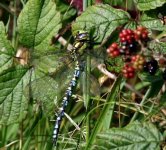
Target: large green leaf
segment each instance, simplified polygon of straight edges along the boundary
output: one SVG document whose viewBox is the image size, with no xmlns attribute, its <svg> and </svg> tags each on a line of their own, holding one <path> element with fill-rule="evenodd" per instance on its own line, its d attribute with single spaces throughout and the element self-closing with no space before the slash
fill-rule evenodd
<svg viewBox="0 0 166 150">
<path fill-rule="evenodd" d="M 29 0 L 24 8 L 20 14 L 20 15 L 18 19 L 18 24 L 19 40 L 22 45 L 28 48 L 34 48 L 35 50 L 35 52 L 41 52 L 49 50 L 53 47 L 50 46 L 52 36 L 56 35 L 61 27 L 61 22 L 60 13 L 56 11 L 56 6 L 53 0 Z"/>
<path fill-rule="evenodd" d="M 129 125 L 124 128 L 112 128 L 112 129 L 99 134 L 98 133 L 95 144 L 92 149 L 95 150 L 138 150 L 160 150 L 160 145 L 163 141 L 163 137 L 162 135 L 153 124 L 147 122 L 143 123 L 136 122 L 134 123 Z"/>
<path fill-rule="evenodd" d="M 159 53 L 166 54 L 166 42 L 161 42 L 159 41 L 155 42 L 157 41 L 152 41 L 150 42 L 149 43 L 149 48 L 152 49 L 153 49 L 153 51 L 156 51 L 154 52 Z M 164 31 L 163 36 L 165 33 Z"/>
<path fill-rule="evenodd" d="M 95 5 L 97 6 L 92 6 L 87 8 L 85 12 L 80 15 L 82 16 L 77 17 L 76 21 L 72 26 L 72 30 L 75 35 L 77 31 L 81 30 L 85 30 L 92 34 L 93 34 L 93 38 L 95 39 L 95 42 L 100 42 L 107 38 L 118 26 L 123 25 L 128 22 L 130 17 L 129 17 L 128 13 L 124 11 L 119 9 L 115 9 L 112 7 L 108 5 Z"/>
<path fill-rule="evenodd" d="M 166 3 L 166 0 L 135 0 L 135 2 L 139 10 L 145 11 L 146 10 L 154 9 L 161 6 L 165 3 Z"/>
<path fill-rule="evenodd" d="M 7 40 L 7 36 L 5 30 L 4 24 L 1 21 L 0 24 L 0 73 L 11 66 L 13 63 L 13 57 L 11 56 L 14 56 L 14 50 L 10 42 L 10 41 Z"/>
<path fill-rule="evenodd" d="M 160 19 L 159 19 L 157 15 L 159 14 L 156 14 L 152 11 L 148 11 L 146 12 L 142 15 L 140 19 L 140 23 L 141 25 L 154 30 L 158 30 L 161 31 L 166 30 L 166 26 L 164 25 L 163 24 Z"/>
<path fill-rule="evenodd" d="M 24 67 L 12 67 L 14 68 L 9 68 L 9 69 L 0 74 L 0 116 L 0 123 L 3 124 L 9 124 L 20 121 L 24 116 L 25 118 L 26 110 L 27 112 L 28 103 L 27 99 L 24 97 L 23 90 L 28 83 L 30 79 L 30 71 Z"/>
</svg>

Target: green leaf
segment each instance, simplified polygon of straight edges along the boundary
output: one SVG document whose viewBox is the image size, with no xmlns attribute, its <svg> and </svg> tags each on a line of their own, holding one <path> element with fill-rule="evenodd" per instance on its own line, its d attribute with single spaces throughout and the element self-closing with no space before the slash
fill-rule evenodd
<svg viewBox="0 0 166 150">
<path fill-rule="evenodd" d="M 51 40 L 51 38 L 58 33 L 58 32 L 61 27 L 61 22 L 60 13 L 56 11 L 56 7 L 55 3 L 51 0 L 29 0 L 24 8 L 20 14 L 20 15 L 18 19 L 18 26 L 19 38 L 20 44 L 21 44 L 25 47 L 29 48 L 33 48 L 37 51 L 34 52 L 43 52 L 47 51 L 53 47 L 50 46 Z"/>
<path fill-rule="evenodd" d="M 166 0 L 135 0 L 136 6 L 137 6 L 139 10 L 143 11 L 147 10 L 154 9 L 161 6 L 165 3 L 166 3 Z"/>
<path fill-rule="evenodd" d="M 17 67 L 18 68 L 12 67 L 14 68 L 9 68 L 9 69 L 0 74 L 0 94 L 1 92 L 0 99 L 0 123 L 3 124 L 9 124 L 17 122 L 24 118 L 27 111 L 28 103 L 28 102 L 23 93 L 23 90 L 28 83 L 30 79 L 30 73 L 28 69 L 27 68 Z"/>
<path fill-rule="evenodd" d="M 7 36 L 5 31 L 5 27 L 3 23 L 1 21 L 0 23 L 0 73 L 5 70 L 9 68 L 13 63 L 14 50 L 12 46 L 10 41 L 7 40 Z"/>
<path fill-rule="evenodd" d="M 100 42 L 104 40 L 110 36 L 110 35 L 118 26 L 123 25 L 129 21 L 129 17 L 130 18 L 128 13 L 124 11 L 119 9 L 115 9 L 112 7 L 108 5 L 95 5 L 97 6 L 92 6 L 87 8 L 85 12 L 80 15 L 82 16 L 77 17 L 76 21 L 73 25 L 72 23 L 72 28 L 73 34 L 75 34 L 80 30 L 85 30 L 89 32 L 90 33 L 94 33 L 93 37 L 91 38 L 95 39 L 95 42 Z"/>
<path fill-rule="evenodd" d="M 158 53 L 166 54 L 166 42 L 161 42 L 159 41 L 155 42 L 157 41 L 153 41 L 149 42 L 149 48 L 152 49 L 154 49 L 152 50 Z"/>
<path fill-rule="evenodd" d="M 159 15 L 154 13 L 156 12 L 151 11 L 147 11 L 149 12 L 146 12 L 142 15 L 140 19 L 140 23 L 141 25 L 146 27 L 147 28 L 154 29 L 152 30 L 157 30 L 161 31 L 166 30 L 166 26 L 164 25 L 163 24 L 160 19 L 159 19 L 157 15 Z"/>
<path fill-rule="evenodd" d="M 163 140 L 163 136 L 153 124 L 148 122 L 143 123 L 137 122 L 135 122 L 123 128 L 113 128 L 97 135 L 96 141 L 92 149 L 95 150 L 109 150 L 107 149 L 114 150 L 160 150 L 160 144 L 161 144 Z"/>
<path fill-rule="evenodd" d="M 138 74 L 139 78 L 143 81 L 153 83 L 155 83 L 163 81 L 162 74 L 159 70 L 155 75 L 151 75 L 148 73 L 142 73 L 142 72 Z"/>
<path fill-rule="evenodd" d="M 153 76 L 147 73 L 140 73 L 139 75 L 140 79 L 146 82 L 150 82 L 151 86 L 151 91 L 150 89 L 149 97 L 155 97 L 160 91 L 164 83 L 163 76 L 162 78 L 162 73 L 160 70 L 157 74 L 156 72 L 156 75 L 153 75 Z"/>
<path fill-rule="evenodd" d="M 66 21 L 70 19 L 75 16 L 76 16 L 77 10 L 76 12 L 76 8 L 75 10 L 71 5 L 68 5 L 65 1 L 59 0 L 55 0 L 56 2 L 58 12 L 59 10 L 63 16 L 63 21 Z"/>
</svg>

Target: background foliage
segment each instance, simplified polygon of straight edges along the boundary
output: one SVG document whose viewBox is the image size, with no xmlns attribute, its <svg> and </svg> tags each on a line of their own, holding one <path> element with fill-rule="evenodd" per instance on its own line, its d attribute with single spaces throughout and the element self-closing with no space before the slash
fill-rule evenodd
<svg viewBox="0 0 166 150">
<path fill-rule="evenodd" d="M 134 0 L 129 2 L 122 0 L 91 0 L 75 1 L 55 0 L 4 0 L 0 5 L 0 113 L 0 149 L 24 149 L 22 150 L 36 149 L 40 150 L 55 149 L 52 145 L 51 137 L 55 118 L 54 114 L 57 112 L 62 98 L 72 76 L 74 68 L 74 64 L 68 51 L 68 44 L 75 42 L 73 38 L 78 31 L 83 30 L 88 32 L 90 36 L 90 40 L 88 50 L 81 55 L 80 59 L 85 67 L 73 99 L 69 104 L 66 112 L 66 116 L 61 126 L 57 149 L 88 149 L 103 150 L 107 149 L 130 150 L 154 150 L 165 149 L 166 125 L 166 100 L 165 84 L 160 69 L 154 77 L 145 73 L 139 73 L 133 80 L 126 80 L 121 77 L 121 69 L 123 64 L 123 60 L 113 59 L 108 58 L 106 54 L 107 47 L 113 42 L 117 41 L 119 32 L 123 28 L 129 28 L 134 29 L 139 25 L 145 26 L 149 30 L 151 38 L 150 46 L 153 50 L 156 57 L 159 55 L 165 57 L 166 46 L 165 41 L 166 25 L 165 27 L 166 4 L 166 0 Z M 107 70 L 103 73 L 99 66 L 104 63 L 107 64 Z M 108 70 L 116 75 L 116 79 L 110 79 L 108 75 Z M 64 38 L 62 41 L 59 39 Z"/>
</svg>

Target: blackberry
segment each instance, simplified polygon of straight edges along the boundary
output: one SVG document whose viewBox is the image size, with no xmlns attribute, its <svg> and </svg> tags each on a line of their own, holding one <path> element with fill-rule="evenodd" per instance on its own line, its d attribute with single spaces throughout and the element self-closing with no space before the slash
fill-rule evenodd
<svg viewBox="0 0 166 150">
<path fill-rule="evenodd" d="M 137 52 L 139 48 L 138 42 L 134 41 L 133 43 L 129 44 L 129 47 L 128 45 L 130 52 L 134 53 L 132 52 Z"/>
<path fill-rule="evenodd" d="M 166 80 L 166 69 L 165 69 L 162 74 L 163 79 Z"/>
<path fill-rule="evenodd" d="M 131 66 L 129 65 L 131 64 L 125 64 L 125 65 L 122 70 L 123 76 L 126 78 L 133 78 L 135 75 L 135 69 Z"/>
<path fill-rule="evenodd" d="M 133 66 L 136 70 L 142 70 L 143 68 L 144 63 L 145 61 L 144 57 L 138 54 L 139 55 L 132 56 L 132 60 Z"/>
<path fill-rule="evenodd" d="M 120 40 L 120 42 L 124 43 L 122 42 L 132 43 L 134 41 L 135 35 L 133 30 L 129 29 L 124 29 L 120 32 L 119 36 Z"/>
<path fill-rule="evenodd" d="M 135 39 L 138 40 L 139 40 L 143 41 L 148 39 L 148 32 L 147 28 L 140 26 L 139 25 L 135 31 L 134 30 L 135 35 Z"/>
<path fill-rule="evenodd" d="M 121 54 L 128 55 L 132 54 L 137 52 L 139 48 L 138 43 L 135 41 L 131 42 L 133 43 L 124 42 L 122 43 L 120 49 L 119 50 Z"/>
<path fill-rule="evenodd" d="M 147 72 L 149 72 L 149 74 L 154 75 L 156 72 L 158 68 L 158 62 L 154 59 L 151 60 L 145 63 L 144 67 L 144 71 Z"/>
<path fill-rule="evenodd" d="M 112 43 L 108 49 L 107 48 L 107 53 L 112 57 L 116 57 L 120 55 L 119 46 L 117 43 Z"/>
</svg>

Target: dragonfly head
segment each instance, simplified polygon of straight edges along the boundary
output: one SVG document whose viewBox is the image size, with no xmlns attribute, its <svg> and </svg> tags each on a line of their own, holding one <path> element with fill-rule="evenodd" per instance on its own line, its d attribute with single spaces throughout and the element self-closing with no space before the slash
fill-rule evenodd
<svg viewBox="0 0 166 150">
<path fill-rule="evenodd" d="M 78 31 L 76 35 L 75 36 L 75 41 L 85 42 L 89 41 L 89 33 L 85 31 Z"/>
</svg>

